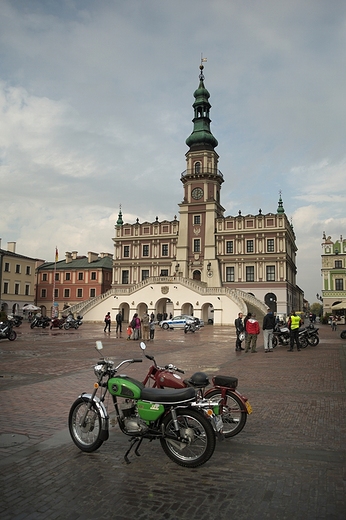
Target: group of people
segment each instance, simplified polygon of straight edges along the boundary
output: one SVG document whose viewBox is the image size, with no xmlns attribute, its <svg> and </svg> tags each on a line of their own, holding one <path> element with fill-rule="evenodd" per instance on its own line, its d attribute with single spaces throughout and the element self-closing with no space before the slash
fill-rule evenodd
<svg viewBox="0 0 346 520">
<path fill-rule="evenodd" d="M 236 340 L 235 351 L 241 351 L 255 353 L 257 352 L 256 348 L 257 338 L 260 333 L 260 326 L 255 314 L 249 312 L 243 321 L 243 313 L 239 313 L 234 323 L 236 328 Z M 267 309 L 267 313 L 264 317 L 262 326 L 264 343 L 264 349 L 265 353 L 273 352 L 273 335 L 277 322 L 276 318 L 271 309 Z M 294 348 L 295 343 L 298 351 L 300 351 L 299 336 L 299 328 L 303 325 L 300 317 L 293 310 L 289 317 L 287 324 L 290 331 L 290 347 L 287 351 L 292 352 Z M 245 348 L 242 347 L 242 342 L 245 341 Z"/>
<path fill-rule="evenodd" d="M 153 340 L 155 333 L 155 316 L 153 312 L 149 318 L 149 313 L 145 312 L 140 319 L 138 313 L 135 313 L 127 328 L 127 333 L 128 339 L 132 339 L 137 340 L 141 338 L 144 340 Z M 123 315 L 120 310 L 115 318 L 116 322 L 116 334 L 121 336 L 122 332 Z M 104 319 L 105 326 L 104 327 L 104 332 L 111 332 L 111 315 L 108 311 Z"/>
</svg>

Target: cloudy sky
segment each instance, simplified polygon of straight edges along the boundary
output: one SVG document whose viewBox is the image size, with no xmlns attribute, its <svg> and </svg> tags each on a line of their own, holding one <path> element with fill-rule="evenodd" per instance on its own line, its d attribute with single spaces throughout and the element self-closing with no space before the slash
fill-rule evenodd
<svg viewBox="0 0 346 520">
<path fill-rule="evenodd" d="M 321 288 L 320 261 L 322 231 L 336 239 L 346 234 L 345 190 L 346 154 L 346 2 L 341 0 L 111 0 L 0 0 L 0 202 L 1 206 L 0 235 L 5 250 L 9 241 L 16 241 L 18 253 L 53 261 L 56 245 L 61 259 L 67 251 L 113 253 L 114 225 L 121 205 L 125 222 L 172 219 L 178 212 L 183 193 L 180 175 L 185 168 L 186 139 L 192 130 L 194 91 L 197 87 L 201 52 L 208 60 L 205 66 L 205 84 L 211 95 L 212 132 L 218 140 L 219 167 L 225 178 L 221 194 L 225 215 L 243 214 L 276 212 L 280 189 L 288 218 L 292 220 L 297 239 L 298 283 L 312 304 Z"/>
</svg>

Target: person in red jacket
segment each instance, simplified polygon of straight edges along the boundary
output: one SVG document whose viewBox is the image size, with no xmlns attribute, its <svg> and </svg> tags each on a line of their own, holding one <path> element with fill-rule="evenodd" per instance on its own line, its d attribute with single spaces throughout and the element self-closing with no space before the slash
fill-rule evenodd
<svg viewBox="0 0 346 520">
<path fill-rule="evenodd" d="M 245 353 L 247 353 L 251 346 L 251 350 L 252 354 L 257 352 L 256 347 L 257 338 L 260 332 L 260 327 L 255 314 L 251 314 L 251 317 L 247 320 L 246 325 L 246 330 L 247 334 L 246 336 Z"/>
</svg>

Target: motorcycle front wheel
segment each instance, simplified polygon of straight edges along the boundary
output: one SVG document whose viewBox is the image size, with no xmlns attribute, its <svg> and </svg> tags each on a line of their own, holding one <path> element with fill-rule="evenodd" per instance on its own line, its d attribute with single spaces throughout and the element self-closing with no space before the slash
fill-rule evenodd
<svg viewBox="0 0 346 520">
<path fill-rule="evenodd" d="M 272 347 L 275 348 L 276 348 L 277 344 L 278 344 L 277 337 L 275 336 L 273 336 L 272 341 Z"/>
<path fill-rule="evenodd" d="M 229 390 L 227 390 L 222 410 L 223 432 L 226 439 L 234 436 L 241 432 L 245 425 L 247 420 L 247 413 L 244 404 L 238 396 Z M 216 389 L 207 393 L 206 398 L 218 401 L 222 399 L 221 392 Z"/>
<path fill-rule="evenodd" d="M 346 330 L 344 331 L 342 331 L 340 335 L 341 339 L 346 339 Z"/>
<path fill-rule="evenodd" d="M 309 343 L 308 342 L 307 338 L 305 337 L 301 337 L 303 338 L 299 338 L 299 340 L 300 348 L 304 348 L 303 349 L 307 347 Z"/>
<path fill-rule="evenodd" d="M 188 441 L 188 443 L 180 442 L 175 427 L 171 412 L 163 420 L 164 432 L 169 435 L 177 436 L 175 439 L 164 437 L 160 439 L 161 445 L 167 456 L 176 463 L 182 466 L 192 468 L 197 467 L 207 462 L 214 452 L 215 446 L 215 436 L 213 428 L 209 421 L 202 413 L 189 409 L 177 409 L 176 411 L 180 437 Z"/>
<path fill-rule="evenodd" d="M 317 346 L 319 343 L 319 336 L 315 335 L 312 336 L 308 338 L 308 343 L 312 346 Z"/>
<path fill-rule="evenodd" d="M 73 441 L 79 449 L 85 452 L 92 452 L 98 449 L 103 444 L 103 440 L 101 440 L 101 417 L 96 407 L 92 404 L 90 409 L 88 410 L 89 401 L 79 397 L 73 404 L 70 410 L 68 421 L 69 430 Z"/>
<path fill-rule="evenodd" d="M 69 323 L 65 323 L 64 325 L 64 329 L 67 330 L 71 327 L 70 326 Z"/>
<path fill-rule="evenodd" d="M 35 326 L 35 322 L 33 322 L 30 324 L 30 328 L 33 329 Z"/>
<path fill-rule="evenodd" d="M 14 341 L 17 337 L 17 333 L 13 330 L 12 329 L 9 333 L 8 338 L 10 341 Z"/>
</svg>

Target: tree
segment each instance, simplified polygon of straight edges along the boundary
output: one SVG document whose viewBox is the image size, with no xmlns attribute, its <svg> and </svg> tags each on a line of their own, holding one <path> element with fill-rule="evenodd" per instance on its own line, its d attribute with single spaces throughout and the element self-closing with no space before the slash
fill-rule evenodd
<svg viewBox="0 0 346 520">
<path fill-rule="evenodd" d="M 322 312 L 322 305 L 320 303 L 314 302 L 316 303 L 311 304 L 310 308 L 310 312 L 316 315 L 316 316 L 320 316 Z"/>
</svg>

